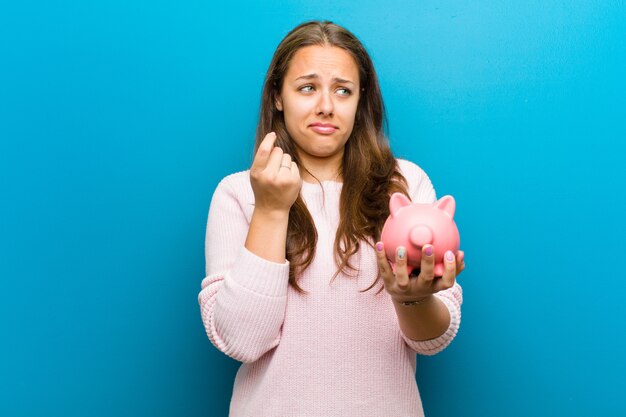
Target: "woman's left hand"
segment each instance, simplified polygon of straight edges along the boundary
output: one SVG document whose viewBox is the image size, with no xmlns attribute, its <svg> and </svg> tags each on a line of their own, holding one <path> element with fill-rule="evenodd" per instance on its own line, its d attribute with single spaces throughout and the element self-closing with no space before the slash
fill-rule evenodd
<svg viewBox="0 0 626 417">
<path fill-rule="evenodd" d="M 421 265 L 419 275 L 409 277 L 407 266 L 407 253 L 405 248 L 401 247 L 396 248 L 395 272 L 386 256 L 383 242 L 377 242 L 376 247 L 377 259 L 380 273 L 383 278 L 385 288 L 395 302 L 417 301 L 424 299 L 437 292 L 450 288 L 455 284 L 456 278 L 465 268 L 464 251 L 458 251 L 455 257 L 454 252 L 448 251 L 444 257 L 444 272 L 442 277 L 434 277 L 434 249 L 432 245 L 425 245 L 422 249 Z"/>
</svg>

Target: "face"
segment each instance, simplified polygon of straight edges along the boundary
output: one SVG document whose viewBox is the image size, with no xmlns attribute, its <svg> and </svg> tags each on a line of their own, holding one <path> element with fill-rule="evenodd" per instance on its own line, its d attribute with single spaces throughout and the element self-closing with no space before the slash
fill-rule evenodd
<svg viewBox="0 0 626 417">
<path fill-rule="evenodd" d="M 277 109 L 283 112 L 287 130 L 294 142 L 300 159 L 308 168 L 322 164 L 332 164 L 336 169 L 340 166 L 345 145 L 352 132 L 359 99 L 359 74 L 356 62 L 348 52 L 340 48 L 331 46 L 308 46 L 298 50 L 292 58 L 284 78 L 282 88 L 276 103 Z"/>
</svg>

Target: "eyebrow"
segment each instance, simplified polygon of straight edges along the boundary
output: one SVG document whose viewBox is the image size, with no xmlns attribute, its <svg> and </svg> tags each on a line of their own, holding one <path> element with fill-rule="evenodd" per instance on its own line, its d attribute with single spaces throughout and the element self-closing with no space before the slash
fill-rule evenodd
<svg viewBox="0 0 626 417">
<path fill-rule="evenodd" d="M 309 74 L 301 76 L 295 79 L 295 81 L 302 79 L 310 80 L 311 79 L 317 79 L 321 78 L 317 74 L 313 73 L 314 74 Z M 333 77 L 333 81 L 337 83 L 349 83 L 354 85 L 355 83 L 349 80 L 337 77 Z"/>
</svg>

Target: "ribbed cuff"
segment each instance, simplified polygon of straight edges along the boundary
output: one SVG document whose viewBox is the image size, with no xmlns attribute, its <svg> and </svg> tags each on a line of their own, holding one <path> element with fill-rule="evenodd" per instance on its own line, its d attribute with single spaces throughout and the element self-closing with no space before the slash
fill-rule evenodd
<svg viewBox="0 0 626 417">
<path fill-rule="evenodd" d="M 403 334 L 402 335 L 410 348 L 423 355 L 433 355 L 445 349 L 452 341 L 455 337 L 460 326 L 460 310 L 452 301 L 445 297 L 435 294 L 435 296 L 445 304 L 450 314 L 450 323 L 448 329 L 440 336 L 431 340 L 419 341 L 411 340 Z"/>
<path fill-rule="evenodd" d="M 230 274 L 233 281 L 251 291 L 260 294 L 271 297 L 279 297 L 286 296 L 288 287 L 289 271 L 289 262 L 287 261 L 283 264 L 272 262 L 264 259 L 252 253 L 243 246 L 240 252 Z"/>
</svg>

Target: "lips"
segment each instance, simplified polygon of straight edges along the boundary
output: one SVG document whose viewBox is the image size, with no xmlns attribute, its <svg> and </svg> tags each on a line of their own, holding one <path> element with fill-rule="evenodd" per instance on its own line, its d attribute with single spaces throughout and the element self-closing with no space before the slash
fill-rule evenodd
<svg viewBox="0 0 626 417">
<path fill-rule="evenodd" d="M 324 123 L 313 123 L 309 125 L 310 128 L 317 133 L 326 135 L 334 133 L 338 128 L 338 127 L 332 124 Z"/>
</svg>

